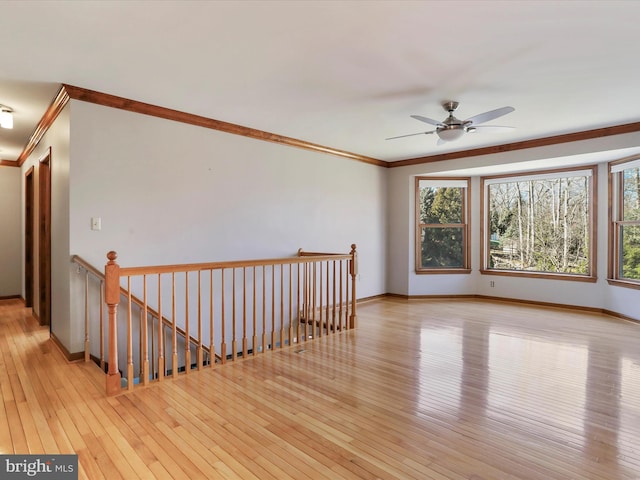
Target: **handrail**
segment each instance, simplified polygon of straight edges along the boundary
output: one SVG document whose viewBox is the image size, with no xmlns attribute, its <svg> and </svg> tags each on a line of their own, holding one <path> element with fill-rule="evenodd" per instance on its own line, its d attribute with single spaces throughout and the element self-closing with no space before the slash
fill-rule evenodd
<svg viewBox="0 0 640 480">
<path fill-rule="evenodd" d="M 284 257 L 284 258 L 245 260 L 201 263 L 152 266 L 126 267 L 120 267 L 120 275 L 134 275 L 157 274 L 200 271 L 205 270 L 227 269 L 260 266 L 264 266 L 307 263 L 307 259 L 292 257 Z M 351 259 L 351 254 L 318 254 L 313 258 L 318 261 L 329 260 L 347 260 Z"/>
<path fill-rule="evenodd" d="M 94 275 L 104 281 L 104 273 L 94 267 L 86 261 L 81 257 L 77 255 L 72 255 L 70 261 L 79 265 Z"/>
<path fill-rule="evenodd" d="M 301 247 L 297 252 L 299 257 L 310 256 L 318 257 L 329 256 L 333 256 L 337 254 L 332 253 L 306 251 L 304 251 Z"/>
<path fill-rule="evenodd" d="M 149 383 L 148 365 L 158 366 L 158 380 L 169 374 L 187 373 L 194 367 L 191 361 L 194 345 L 197 358 L 197 368 L 213 366 L 213 362 L 201 366 L 203 351 L 209 352 L 209 358 L 219 358 L 221 363 L 297 343 L 326 334 L 356 327 L 356 291 L 357 257 L 355 243 L 348 254 L 298 251 L 298 256 L 278 258 L 150 266 L 122 267 L 116 263 L 117 254 L 113 251 L 107 254 L 108 261 L 105 267 L 105 298 L 109 312 L 109 369 L 107 377 L 107 395 L 121 392 L 121 374 L 118 368 L 117 312 L 122 292 L 141 308 L 141 319 L 144 312 L 165 320 L 161 310 L 170 302 L 169 332 L 148 333 L 147 329 L 154 327 L 141 321 L 139 325 L 134 320 L 129 306 L 124 323 L 127 341 L 125 369 L 128 389 L 134 389 L 134 367 L 132 338 L 140 338 L 140 382 Z M 177 343 L 178 321 L 182 323 L 181 336 L 188 339 L 184 345 Z M 144 297 L 142 301 L 131 293 L 131 286 Z M 148 304 L 152 296 L 151 304 L 157 302 L 155 309 Z M 153 353 L 157 345 L 157 357 Z M 152 355 L 150 362 L 148 348 Z"/>
</svg>

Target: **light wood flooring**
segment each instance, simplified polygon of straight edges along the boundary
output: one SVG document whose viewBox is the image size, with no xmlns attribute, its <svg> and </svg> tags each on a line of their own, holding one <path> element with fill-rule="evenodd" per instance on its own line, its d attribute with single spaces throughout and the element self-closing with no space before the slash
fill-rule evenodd
<svg viewBox="0 0 640 480">
<path fill-rule="evenodd" d="M 81 478 L 272 479 L 454 479 L 481 480 L 512 479 L 640 479 L 640 324 L 582 312 L 476 300 L 402 300 L 390 298 L 363 304 L 359 309 L 359 328 L 243 361 L 214 368 L 110 398 L 104 397 L 104 379 L 94 364 L 68 363 L 48 338 L 48 328 L 39 326 L 19 301 L 0 301 L 0 453 L 78 453 Z"/>
</svg>

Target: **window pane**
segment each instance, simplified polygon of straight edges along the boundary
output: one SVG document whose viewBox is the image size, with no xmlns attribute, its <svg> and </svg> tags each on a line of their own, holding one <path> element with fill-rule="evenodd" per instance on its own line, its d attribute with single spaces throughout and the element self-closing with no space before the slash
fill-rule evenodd
<svg viewBox="0 0 640 480">
<path fill-rule="evenodd" d="M 621 227 L 622 249 L 622 278 L 636 280 L 640 280 L 640 225 L 633 225 Z"/>
<path fill-rule="evenodd" d="M 435 227 L 424 227 L 421 233 L 421 266 L 427 268 L 464 268 L 464 250 L 463 244 L 464 227 L 441 228 Z"/>
<path fill-rule="evenodd" d="M 489 268 L 509 270 L 560 273 L 589 274 L 589 242 L 590 230 L 589 197 L 589 178 L 585 176 L 570 177 L 508 182 L 489 185 Z"/>
<path fill-rule="evenodd" d="M 623 220 L 627 221 L 636 220 L 640 220 L 640 168 L 632 168 L 623 170 Z"/>
<path fill-rule="evenodd" d="M 443 224 L 462 223 L 463 205 L 463 188 L 455 187 L 442 187 L 424 186 L 420 185 L 420 224 Z"/>
</svg>

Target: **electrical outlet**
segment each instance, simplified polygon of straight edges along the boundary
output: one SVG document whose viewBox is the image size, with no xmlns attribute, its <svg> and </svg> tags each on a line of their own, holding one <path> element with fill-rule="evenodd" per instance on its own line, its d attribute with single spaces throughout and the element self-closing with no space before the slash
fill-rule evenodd
<svg viewBox="0 0 640 480">
<path fill-rule="evenodd" d="M 490 281 L 490 287 L 495 287 L 495 283 L 494 281 Z"/>
</svg>

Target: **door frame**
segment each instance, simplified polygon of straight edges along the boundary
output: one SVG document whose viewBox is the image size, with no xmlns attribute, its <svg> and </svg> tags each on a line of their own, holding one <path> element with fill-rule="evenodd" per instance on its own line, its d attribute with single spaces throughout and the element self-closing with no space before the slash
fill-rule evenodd
<svg viewBox="0 0 640 480">
<path fill-rule="evenodd" d="M 35 169 L 33 166 L 25 172 L 25 192 L 24 196 L 25 204 L 24 245 L 25 250 L 24 263 L 24 288 L 25 296 L 24 298 L 26 307 L 33 307 L 34 297 L 34 279 L 35 275 L 34 252 L 34 235 L 35 231 L 34 224 L 35 194 L 34 176 Z"/>
<path fill-rule="evenodd" d="M 51 326 L 51 150 L 50 146 L 46 153 L 39 161 L 39 211 L 38 215 L 39 219 L 38 224 L 38 278 L 39 292 L 38 299 L 39 309 L 38 313 L 40 325 L 47 325 Z"/>
</svg>

